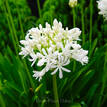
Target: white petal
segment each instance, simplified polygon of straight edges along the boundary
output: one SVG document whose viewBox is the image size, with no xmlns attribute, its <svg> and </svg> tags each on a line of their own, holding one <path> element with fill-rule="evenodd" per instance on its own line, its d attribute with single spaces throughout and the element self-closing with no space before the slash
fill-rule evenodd
<svg viewBox="0 0 107 107">
<path fill-rule="evenodd" d="M 82 47 L 78 44 L 72 44 L 71 46 L 75 49 L 80 49 Z"/>
<path fill-rule="evenodd" d="M 44 48 L 43 47 L 42 51 L 44 55 L 48 55 L 47 54 Z"/>
<path fill-rule="evenodd" d="M 36 60 L 35 59 L 31 65 L 31 67 L 35 64 Z"/>
<path fill-rule="evenodd" d="M 52 53 L 52 48 L 51 47 L 46 50 L 48 50 L 48 54 Z"/>
<path fill-rule="evenodd" d="M 44 56 L 40 53 L 35 54 L 38 56 L 36 57 L 42 58 Z"/>
<path fill-rule="evenodd" d="M 56 68 L 57 66 L 56 65 L 52 65 L 51 68 Z"/>
<path fill-rule="evenodd" d="M 43 59 L 40 59 L 37 64 L 37 66 L 41 66 L 45 64 L 43 63 L 47 62 Z"/>
<path fill-rule="evenodd" d="M 63 67 L 61 67 L 63 71 L 70 72 L 72 72 L 70 70 Z"/>
<path fill-rule="evenodd" d="M 58 24 L 58 23 L 57 19 L 54 19 L 53 24 L 54 25 Z"/>
<path fill-rule="evenodd" d="M 64 76 L 63 75 L 61 68 L 59 68 L 59 77 L 60 79 Z"/>
<path fill-rule="evenodd" d="M 28 41 L 22 40 L 21 39 L 20 43 L 25 45 L 27 42 Z"/>
<path fill-rule="evenodd" d="M 39 83 L 42 78 L 41 76 L 39 79 Z"/>
<path fill-rule="evenodd" d="M 50 74 L 53 75 L 58 71 L 58 68 L 57 68 Z"/>
<path fill-rule="evenodd" d="M 63 66 L 65 66 L 69 64 L 70 62 L 69 58 L 67 61 Z"/>
<path fill-rule="evenodd" d="M 61 54 L 58 54 L 58 60 L 60 64 L 61 62 Z"/>
<path fill-rule="evenodd" d="M 37 78 L 35 79 L 39 78 L 39 82 L 42 78 L 42 76 L 44 76 L 46 72 L 45 69 L 45 68 L 41 71 L 33 71 L 34 73 L 33 77 Z"/>
</svg>

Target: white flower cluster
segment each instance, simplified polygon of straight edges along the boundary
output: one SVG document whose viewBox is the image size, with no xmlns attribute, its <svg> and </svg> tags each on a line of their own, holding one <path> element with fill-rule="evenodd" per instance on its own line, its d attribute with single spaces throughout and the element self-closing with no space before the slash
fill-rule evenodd
<svg viewBox="0 0 107 107">
<path fill-rule="evenodd" d="M 100 0 L 96 3 L 98 3 L 98 7 L 100 10 L 99 14 L 103 15 L 107 21 L 107 0 Z"/>
<path fill-rule="evenodd" d="M 77 0 L 69 0 L 69 6 L 72 8 L 76 6 L 77 4 Z"/>
<path fill-rule="evenodd" d="M 30 29 L 27 34 L 25 38 L 25 40 L 21 40 L 20 42 L 23 46 L 21 48 L 21 53 L 20 51 L 19 55 L 24 55 L 24 57 L 29 56 L 30 56 L 29 61 L 33 62 L 32 63 L 31 67 L 32 66 L 35 64 L 36 61 L 38 67 L 42 67 L 44 68 L 40 71 L 34 71 L 34 75 L 33 76 L 37 78 L 42 79 L 42 76 L 46 74 L 45 73 L 49 71 L 50 70 L 54 72 L 51 72 L 52 75 L 59 71 L 59 77 L 62 78 L 63 76 L 63 71 L 68 72 L 70 72 L 70 70 L 64 67 L 70 63 L 70 61 L 72 58 L 78 61 L 83 65 L 87 63 L 88 63 L 88 56 L 87 58 L 88 51 L 82 49 L 80 45 L 78 43 L 77 45 L 77 40 L 80 40 L 79 37 L 81 33 L 80 29 L 78 28 L 74 28 L 70 30 L 69 31 L 67 27 L 65 31 L 63 27 L 62 29 L 62 23 L 57 21 L 56 18 L 53 22 L 53 26 L 51 27 L 46 21 L 46 26 L 44 29 L 40 23 L 39 28 L 38 27 Z"/>
</svg>

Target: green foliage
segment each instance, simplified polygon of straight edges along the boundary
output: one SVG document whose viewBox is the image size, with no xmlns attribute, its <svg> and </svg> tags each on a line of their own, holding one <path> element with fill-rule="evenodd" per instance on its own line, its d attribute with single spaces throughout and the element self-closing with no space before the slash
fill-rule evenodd
<svg viewBox="0 0 107 107">
<path fill-rule="evenodd" d="M 103 20 L 102 16 L 98 16 L 98 11 L 96 1 L 90 0 L 91 1 L 80 0 L 74 12 L 69 6 L 68 3 L 69 0 L 45 0 L 44 6 L 41 10 L 41 17 L 39 18 L 32 16 L 30 9 L 27 4 L 26 0 L 16 0 L 18 1 L 10 0 L 4 0 L 0 2 L 0 59 L 0 107 L 35 107 L 33 106 L 42 107 L 51 107 L 49 106 L 56 107 L 53 103 L 54 99 L 53 95 L 52 82 L 52 76 L 48 75 L 48 72 L 41 82 L 39 82 L 32 77 L 33 73 L 33 68 L 30 67 L 31 63 L 21 58 L 18 54 L 19 50 L 19 40 L 23 39 L 28 29 L 35 26 L 38 26 L 40 23 L 44 25 L 46 21 L 52 23 L 53 19 L 56 18 L 63 23 L 64 27 L 72 28 L 75 22 L 75 26 L 80 28 L 83 31 L 80 39 L 84 39 L 84 42 L 80 42 L 83 46 L 83 48 L 89 50 L 89 63 L 83 67 L 79 62 L 74 62 L 69 66 L 72 71 L 71 73 L 65 73 L 63 79 L 57 78 L 58 92 L 60 104 L 61 107 L 105 107 L 107 99 L 107 46 L 106 42 L 107 42 L 106 36 L 107 32 L 107 23 Z M 73 18 L 74 13 L 75 17 Z"/>
<path fill-rule="evenodd" d="M 13 41 L 14 43 L 14 39 L 18 42 L 17 38 L 18 40 L 19 38 L 19 40 L 23 38 L 24 36 L 23 32 L 27 32 L 28 29 L 34 26 L 36 19 L 35 17 L 31 16 L 31 12 L 27 4 L 26 0 L 16 0 L 18 1 L 10 0 L 2 0 L 4 1 L 0 1 L 0 28 L 1 29 L 0 34 L 0 42 L 1 40 L 0 46 L 0 50 L 3 50 L 0 52 L 3 52 L 7 45 L 9 45 L 13 48 L 14 47 L 12 43 Z M 17 46 L 18 48 L 18 44 L 17 42 Z M 15 43 L 14 44 L 15 46 Z"/>
</svg>

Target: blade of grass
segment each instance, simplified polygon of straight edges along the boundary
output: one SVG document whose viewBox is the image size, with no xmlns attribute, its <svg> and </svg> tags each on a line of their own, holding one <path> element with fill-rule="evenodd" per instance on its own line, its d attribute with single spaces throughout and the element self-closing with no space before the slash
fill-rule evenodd
<svg viewBox="0 0 107 107">
<path fill-rule="evenodd" d="M 10 8 L 8 2 L 9 1 L 6 1 L 6 5 L 9 15 L 12 26 L 12 28 L 14 32 L 15 38 L 18 46 L 16 47 L 19 47 L 19 44 L 18 39 L 16 33 L 17 35 L 15 27 L 11 13 Z M 33 88 L 35 87 L 33 81 L 33 80 L 30 74 L 25 60 L 23 60 L 26 71 L 31 84 Z M 20 22 L 21 26 L 20 24 L 22 31 L 23 34 L 23 25 L 22 27 L 20 16 L 19 17 Z M 19 14 L 19 13 L 18 12 L 18 14 Z M 24 34 L 23 35 L 24 37 Z"/>
<path fill-rule="evenodd" d="M 45 107 L 46 99 L 43 99 L 41 106 L 41 107 Z"/>
<path fill-rule="evenodd" d="M 22 59 L 18 59 L 20 58 L 17 56 L 15 57 L 15 56 L 10 48 L 8 46 L 7 51 L 8 53 L 13 60 L 14 60 L 14 56 L 17 60 L 19 60 L 22 62 L 23 62 L 23 67 L 24 67 L 27 74 L 29 80 L 33 89 L 35 89 L 35 83 L 33 82 L 33 78 L 30 73 L 25 60 L 23 58 L 23 61 L 20 60 Z"/>
<path fill-rule="evenodd" d="M 96 38 L 94 41 L 92 46 L 89 52 L 89 58 L 90 58 L 97 44 L 98 39 Z"/>
<path fill-rule="evenodd" d="M 88 70 L 91 65 L 95 62 L 95 58 L 93 61 L 88 64 L 88 65 L 84 67 L 76 73 L 75 72 L 74 78 L 68 81 L 69 83 L 69 85 L 65 87 L 64 91 L 63 92 L 63 93 L 67 91 L 67 89 L 71 88 L 75 82 L 80 76 L 84 71 Z"/>
<path fill-rule="evenodd" d="M 24 90 L 25 94 L 27 94 L 27 90 L 25 86 L 24 81 L 25 81 L 22 74 L 20 70 L 18 70 L 20 79 L 21 81 L 22 86 Z"/>
<path fill-rule="evenodd" d="M 88 101 L 87 99 L 87 104 L 89 104 L 93 99 L 94 94 L 98 87 L 98 84 L 94 84 L 89 90 L 87 93 L 87 97 Z"/>
<path fill-rule="evenodd" d="M 18 6 L 16 6 L 18 16 L 19 22 L 20 27 L 22 35 L 22 39 L 24 39 L 24 33 L 23 26 L 21 18 L 20 13 Z"/>
<path fill-rule="evenodd" d="M 6 107 L 4 99 L 1 93 L 0 94 L 0 101 L 1 107 Z M 3 90 L 2 83 L 0 79 L 0 91 Z"/>
<path fill-rule="evenodd" d="M 43 85 L 42 83 L 35 89 L 35 93 L 36 93 L 40 90 Z"/>
<path fill-rule="evenodd" d="M 105 51 L 105 57 L 104 68 L 102 80 L 102 86 L 101 87 L 100 96 L 98 100 L 98 107 L 101 107 L 102 102 L 102 98 L 104 94 L 104 90 L 106 86 L 107 78 L 107 48 Z"/>
<path fill-rule="evenodd" d="M 14 38 L 14 34 L 12 29 L 11 28 L 11 24 L 7 13 L 6 10 L 4 3 L 3 4 L 3 9 L 5 13 L 5 14 L 8 24 L 11 35 L 11 37 L 15 51 L 18 56 L 18 52 Z"/>
<path fill-rule="evenodd" d="M 88 83 L 95 73 L 95 71 L 91 70 L 87 71 L 82 77 L 83 78 L 79 80 L 77 84 L 77 86 L 80 87 L 76 89 L 76 94 L 80 93 L 83 89 Z"/>
<path fill-rule="evenodd" d="M 1 107 L 6 107 L 4 99 L 1 94 L 0 92 L 0 103 Z"/>
<path fill-rule="evenodd" d="M 13 29 L 14 37 L 16 42 L 17 50 L 19 46 L 19 44 L 18 39 L 15 27 L 13 20 L 13 19 L 10 8 L 8 2 L 8 0 L 5 1 L 6 5 L 5 5 L 7 9 L 7 11 L 9 15 L 10 22 L 12 26 L 12 31 Z"/>
<path fill-rule="evenodd" d="M 25 60 L 23 61 L 24 63 L 24 65 L 29 79 L 31 84 L 32 88 L 35 89 L 35 85 L 33 81 L 33 78 L 30 73 Z"/>
</svg>

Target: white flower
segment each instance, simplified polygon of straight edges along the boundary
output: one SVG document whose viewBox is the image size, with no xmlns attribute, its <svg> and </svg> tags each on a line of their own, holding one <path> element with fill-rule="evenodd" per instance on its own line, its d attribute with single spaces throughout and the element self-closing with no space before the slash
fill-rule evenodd
<svg viewBox="0 0 107 107">
<path fill-rule="evenodd" d="M 97 0 L 98 6 L 98 7 L 100 10 L 99 14 L 103 15 L 106 20 L 107 20 L 107 0 L 99 0 L 98 2 Z"/>
<path fill-rule="evenodd" d="M 50 64 L 55 61 L 56 55 L 57 55 L 57 51 L 53 53 L 52 51 L 53 51 L 51 47 L 49 48 L 47 48 L 47 53 L 46 51 L 43 47 L 42 52 L 44 54 L 41 54 L 41 57 L 37 64 L 39 66 L 45 65 L 43 64 L 46 63 Z M 54 58 L 53 59 L 53 57 L 54 57 Z"/>
<path fill-rule="evenodd" d="M 74 7 L 77 5 L 77 0 L 69 0 L 69 6 L 73 8 Z"/>
<path fill-rule="evenodd" d="M 86 64 L 87 62 L 88 64 L 88 56 L 87 58 L 88 51 L 82 49 L 80 45 L 78 44 L 74 44 L 72 45 L 73 49 L 72 51 L 71 49 L 72 57 L 72 58 L 80 62 L 81 62 L 82 65 Z"/>
<path fill-rule="evenodd" d="M 71 44 L 67 41 L 65 42 L 67 42 L 64 48 L 63 44 L 61 44 L 62 54 L 63 55 L 67 57 L 68 58 L 72 57 L 71 56 L 71 52 L 70 47 L 71 49 Z"/>
<path fill-rule="evenodd" d="M 34 53 L 30 53 L 30 57 L 32 58 L 28 58 L 30 59 L 28 60 L 32 62 L 31 66 L 33 66 L 35 63 L 38 57 L 39 56 Z"/>
<path fill-rule="evenodd" d="M 38 28 L 32 28 L 28 31 L 29 33 L 28 34 L 33 36 L 34 37 L 39 37 L 41 32 Z"/>
<path fill-rule="evenodd" d="M 75 41 L 80 40 L 79 37 L 81 33 L 80 29 L 78 28 L 74 28 L 68 31 L 68 33 L 69 40 L 73 41 L 71 40 L 77 40 Z"/>
<path fill-rule="evenodd" d="M 57 33 L 60 32 L 61 33 L 63 31 L 62 24 L 63 23 L 59 22 L 55 19 L 53 22 L 53 24 L 52 28 L 56 34 Z"/>
<path fill-rule="evenodd" d="M 52 75 L 55 74 L 59 69 L 59 78 L 62 78 L 63 76 L 63 75 L 62 71 L 71 72 L 71 71 L 63 67 L 69 64 L 70 62 L 70 60 L 66 57 L 65 57 L 60 54 L 58 56 L 58 61 L 57 62 L 53 64 L 51 68 L 55 68 L 55 70 L 51 73 Z"/>
<path fill-rule="evenodd" d="M 20 51 L 19 55 L 24 55 L 23 58 L 30 54 L 31 53 L 33 53 L 33 49 L 31 47 L 27 46 L 24 48 L 25 47 L 21 47 L 21 53 Z"/>
<path fill-rule="evenodd" d="M 21 40 L 20 43 L 22 44 L 21 49 L 21 53 L 20 51 L 19 55 L 23 55 L 24 57 L 28 56 L 29 61 L 32 62 L 31 66 L 34 66 L 35 63 L 37 67 L 42 67 L 44 68 L 40 71 L 34 71 L 34 75 L 33 76 L 37 79 L 41 80 L 45 73 L 49 71 L 54 71 L 51 73 L 52 75 L 59 71 L 59 78 L 62 78 L 63 76 L 63 71 L 68 72 L 70 72 L 70 70 L 64 67 L 69 64 L 71 59 L 73 58 L 74 59 L 77 61 L 82 62 L 80 63 L 84 64 L 88 63 L 88 56 L 87 58 L 88 51 L 83 50 L 79 44 L 77 44 L 77 41 L 80 40 L 79 37 L 81 33 L 80 29 L 79 28 L 75 28 L 68 30 L 68 28 L 67 27 L 65 31 L 63 27 L 62 28 L 62 23 L 57 21 L 56 18 L 53 22 L 53 26 L 51 27 L 46 21 L 46 26 L 44 29 L 40 24 L 39 27 L 33 28 L 29 30 L 25 38 L 25 40 Z"/>
<path fill-rule="evenodd" d="M 42 78 L 42 76 L 44 76 L 46 72 L 45 69 L 45 68 L 41 71 L 33 71 L 34 73 L 33 78 L 34 76 L 37 80 L 39 77 L 39 82 Z"/>
</svg>

